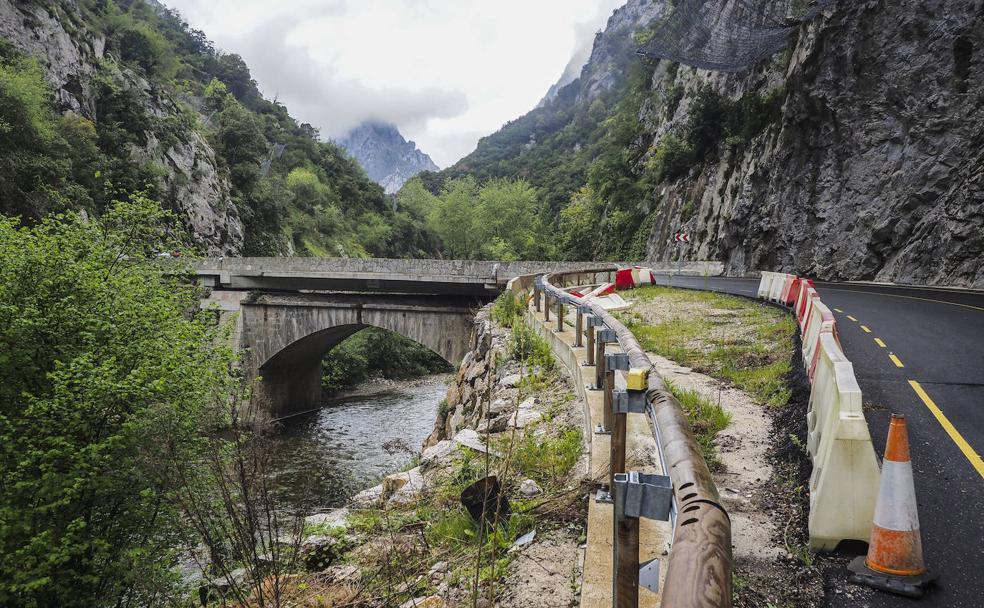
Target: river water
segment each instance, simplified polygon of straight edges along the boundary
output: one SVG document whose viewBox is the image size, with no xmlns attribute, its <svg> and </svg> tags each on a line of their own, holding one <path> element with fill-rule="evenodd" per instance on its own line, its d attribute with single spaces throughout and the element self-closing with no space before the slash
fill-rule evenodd
<svg viewBox="0 0 984 608">
<path fill-rule="evenodd" d="M 409 464 L 432 429 L 440 402 L 446 395 L 448 375 L 427 377 L 392 390 L 330 401 L 321 409 L 282 420 L 274 440 L 273 473 L 279 488 L 278 502 L 311 513 L 343 505 L 350 496 L 379 482 L 382 477 L 400 470 Z"/>
</svg>

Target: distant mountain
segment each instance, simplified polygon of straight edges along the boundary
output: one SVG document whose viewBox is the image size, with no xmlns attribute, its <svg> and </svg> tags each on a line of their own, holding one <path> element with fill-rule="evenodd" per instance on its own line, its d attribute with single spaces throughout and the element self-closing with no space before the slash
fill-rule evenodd
<svg viewBox="0 0 984 608">
<path fill-rule="evenodd" d="M 423 171 L 435 171 L 439 169 L 427 154 L 417 149 L 415 142 L 405 140 L 395 125 L 372 122 L 366 122 L 358 126 L 337 142 L 360 163 L 370 178 L 384 187 L 387 194 L 396 193 L 410 178 Z"/>
</svg>

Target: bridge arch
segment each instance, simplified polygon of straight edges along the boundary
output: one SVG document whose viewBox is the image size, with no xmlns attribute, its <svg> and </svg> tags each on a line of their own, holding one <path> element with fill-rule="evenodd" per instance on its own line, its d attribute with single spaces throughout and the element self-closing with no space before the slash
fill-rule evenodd
<svg viewBox="0 0 984 608">
<path fill-rule="evenodd" d="M 290 294 L 286 295 L 266 294 L 243 302 L 241 309 L 242 347 L 247 349 L 246 368 L 248 378 L 260 378 L 254 397 L 260 400 L 271 413 L 278 415 L 317 407 L 321 402 L 321 361 L 325 354 L 351 335 L 370 326 L 392 331 L 426 346 L 456 367 L 470 347 L 475 311 L 482 303 L 471 298 L 412 296 Z"/>
</svg>

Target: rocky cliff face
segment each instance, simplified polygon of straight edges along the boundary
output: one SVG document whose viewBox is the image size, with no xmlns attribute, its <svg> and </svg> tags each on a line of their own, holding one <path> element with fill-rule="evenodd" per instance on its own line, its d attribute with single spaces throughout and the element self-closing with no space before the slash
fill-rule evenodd
<svg viewBox="0 0 984 608">
<path fill-rule="evenodd" d="M 715 158 L 693 167 L 685 177 L 658 186 L 645 204 L 656 210 L 647 248 L 652 259 L 667 256 L 671 233 L 679 228 L 695 236 L 689 258 L 721 259 L 732 274 L 758 269 L 791 271 L 823 278 L 864 279 L 984 287 L 984 122 L 981 112 L 984 89 L 981 55 L 984 42 L 984 4 L 978 0 L 902 1 L 843 3 L 802 27 L 790 49 L 757 69 L 727 76 L 684 67 L 674 70 L 664 61 L 655 72 L 649 97 L 640 112 L 650 146 L 688 121 L 688 110 L 701 87 L 709 87 L 731 101 L 747 94 L 778 96 L 782 106 L 777 118 L 746 144 L 734 146 L 722 141 Z M 674 90 L 685 92 L 676 109 L 670 106 Z"/>
<path fill-rule="evenodd" d="M 422 171 L 437 171 L 438 168 L 428 155 L 418 149 L 413 141 L 406 141 L 394 125 L 369 122 L 360 125 L 351 131 L 338 143 L 359 162 L 371 179 L 384 187 L 387 194 L 392 194 L 398 191 L 406 181 Z"/>
<path fill-rule="evenodd" d="M 733 275 L 755 270 L 789 271 L 825 279 L 984 286 L 984 102 L 984 1 L 966 0 L 836 2 L 792 32 L 786 49 L 738 73 L 721 73 L 634 56 L 642 34 L 690 0 L 630 0 L 610 20 L 577 80 L 557 92 L 555 98 L 482 140 L 477 150 L 444 173 L 450 177 L 460 175 L 524 177 L 536 184 L 554 214 L 567 205 L 597 167 L 610 175 L 618 159 L 618 173 L 593 192 L 600 205 L 595 242 L 614 237 L 632 245 L 630 254 L 611 246 L 602 255 L 641 255 L 654 261 L 675 255 L 671 237 L 678 230 L 690 233 L 694 241 L 684 253 L 686 258 L 720 260 Z M 746 35 L 739 26 L 728 27 L 729 16 L 750 6 L 745 0 L 718 0 L 704 4 L 738 42 Z M 634 65 L 648 70 L 640 85 L 625 77 Z M 627 106 L 640 124 L 623 120 Z M 617 217 L 632 217 L 632 222 L 614 223 Z M 624 148 L 611 151 L 612 140 Z"/>
<path fill-rule="evenodd" d="M 183 111 L 168 94 L 128 68 L 106 60 L 104 38 L 88 29 L 75 0 L 65 0 L 45 6 L 34 3 L 0 0 L 0 35 L 21 52 L 38 58 L 55 93 L 56 101 L 64 111 L 77 113 L 98 124 L 101 116 L 94 82 L 101 62 L 116 85 L 139 101 L 141 111 L 157 120 L 149 120 L 141 139 L 144 145 L 129 145 L 129 156 L 137 163 L 152 165 L 158 168 L 160 190 L 167 193 L 168 202 L 183 216 L 190 231 L 209 253 L 237 253 L 242 247 L 243 232 L 237 209 L 230 199 L 228 179 L 219 174 L 214 151 L 196 129 L 179 121 Z"/>
</svg>

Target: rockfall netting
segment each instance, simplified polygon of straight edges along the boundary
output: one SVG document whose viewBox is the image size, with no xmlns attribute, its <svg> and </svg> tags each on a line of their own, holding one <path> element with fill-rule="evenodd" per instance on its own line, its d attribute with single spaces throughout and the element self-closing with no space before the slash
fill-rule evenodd
<svg viewBox="0 0 984 608">
<path fill-rule="evenodd" d="M 695 67 L 719 71 L 737 71 L 754 65 L 763 59 L 785 48 L 788 44 L 790 34 L 802 24 L 837 1 L 830 0 L 676 0 L 670 14 L 655 26 L 654 34 L 637 52 L 645 57 L 671 60 Z"/>
</svg>

